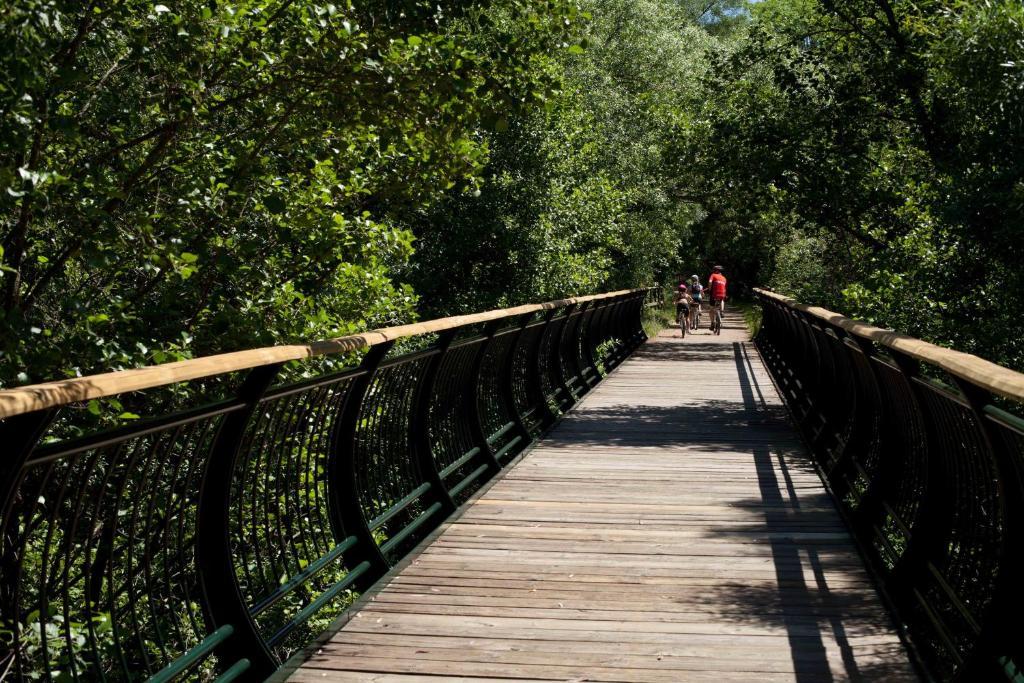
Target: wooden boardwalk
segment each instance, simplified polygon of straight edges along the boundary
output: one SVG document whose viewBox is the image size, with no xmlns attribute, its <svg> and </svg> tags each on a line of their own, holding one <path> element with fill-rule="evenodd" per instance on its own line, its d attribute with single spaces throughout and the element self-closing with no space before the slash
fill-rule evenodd
<svg viewBox="0 0 1024 683">
<path fill-rule="evenodd" d="M 509 681 L 881 681 L 918 680 L 829 498 L 789 423 L 782 404 L 738 316 L 729 315 L 721 337 L 702 331 L 683 340 L 675 328 L 650 341 L 597 388 L 539 444 L 435 535 L 433 542 L 351 611 L 347 621 L 291 673 L 291 680 L 303 682 Z"/>
</svg>

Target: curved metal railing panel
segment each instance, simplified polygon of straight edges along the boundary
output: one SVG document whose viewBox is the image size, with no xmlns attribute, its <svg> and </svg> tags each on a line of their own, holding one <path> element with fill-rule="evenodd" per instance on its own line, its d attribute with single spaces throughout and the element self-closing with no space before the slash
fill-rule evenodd
<svg viewBox="0 0 1024 683">
<path fill-rule="evenodd" d="M 1024 606 L 1020 577 L 1024 575 L 1024 442 L 1024 375 L 971 356 L 845 318 L 825 309 L 803 305 L 771 292 L 755 290 L 765 315 L 756 342 L 889 601 L 929 673 L 939 680 L 1021 680 L 1024 663 L 1024 638 L 1018 622 Z"/>
<path fill-rule="evenodd" d="M 282 660 L 324 630 L 362 590 L 371 585 L 593 385 L 644 339 L 640 318 L 647 290 L 635 290 L 434 321 L 311 345 L 272 348 L 0 392 L 0 442 L 6 450 L 0 464 L 0 672 L 24 680 L 169 680 L 189 678 L 263 680 Z M 280 378 L 296 374 L 284 363 L 317 355 L 352 351 L 370 347 L 356 366 L 291 382 Z M 103 404 L 79 402 L 104 396 L 157 414 L 108 430 L 77 418 L 103 409 Z M 432 335 L 422 350 L 399 354 L 394 341 L 415 334 Z M 162 407 L 185 402 L 185 411 L 161 413 Z M 195 396 L 220 395 L 228 399 L 205 404 Z M 174 401 L 161 400 L 160 390 L 176 395 Z"/>
</svg>

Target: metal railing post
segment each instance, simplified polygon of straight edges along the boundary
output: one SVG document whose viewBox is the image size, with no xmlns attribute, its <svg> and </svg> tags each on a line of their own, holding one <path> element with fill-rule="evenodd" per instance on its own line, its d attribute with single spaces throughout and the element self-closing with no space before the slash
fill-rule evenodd
<svg viewBox="0 0 1024 683">
<path fill-rule="evenodd" d="M 500 373 L 499 390 L 502 394 L 503 401 L 511 411 L 511 417 L 516 426 L 516 430 L 526 443 L 533 441 L 533 436 L 517 403 L 514 389 L 516 368 L 515 361 L 521 343 L 528 327 L 533 318 L 533 314 L 525 314 L 519 318 L 514 340 L 510 343 L 505 357 L 502 361 Z"/>
<path fill-rule="evenodd" d="M 542 328 L 528 351 L 526 362 L 526 374 L 527 390 L 529 397 L 540 417 L 539 424 L 540 429 L 544 430 L 556 421 L 558 416 L 552 409 L 544 392 L 541 378 L 548 360 L 542 357 L 543 342 L 558 309 L 552 309 L 545 314 Z"/>
<path fill-rule="evenodd" d="M 438 352 L 428 360 L 419 379 L 413 398 L 409 424 L 409 442 L 412 446 L 414 459 L 424 482 L 431 484 L 425 498 L 441 504 L 442 518 L 449 516 L 457 507 L 443 481 L 434 456 L 430 433 L 431 404 L 439 371 L 457 334 L 457 328 L 440 333 L 437 343 Z"/>
<path fill-rule="evenodd" d="M 25 463 L 46 433 L 57 413 L 57 409 L 45 409 L 39 411 L 7 418 L 0 425 L 0 443 L 5 444 L 5 456 L 0 464 L 0 545 L 0 614 L 4 615 L 0 620 L 0 628 L 11 628 L 10 637 L 15 644 L 20 641 L 21 619 L 12 618 L 8 623 L 8 616 L 17 614 L 19 546 L 17 542 L 18 522 L 11 517 L 18 497 L 17 492 L 22 480 Z M 8 651 L 13 660 L 3 665 L 19 680 L 26 678 L 20 649 Z M 0 656 L 0 661 L 6 660 L 6 656 Z"/>
<path fill-rule="evenodd" d="M 10 519 L 9 513 L 14 501 L 24 465 L 52 422 L 56 414 L 56 409 L 46 409 L 39 411 L 15 416 L 0 422 L 0 443 L 5 444 L 5 454 L 0 466 L 0 519 L 6 523 Z"/>
<path fill-rule="evenodd" d="M 593 302 L 585 302 L 576 314 L 571 336 L 571 352 L 568 360 L 574 374 L 575 382 L 578 387 L 578 398 L 590 392 L 591 386 L 586 380 L 584 369 L 583 347 L 586 325 L 593 311 Z"/>
<path fill-rule="evenodd" d="M 878 472 L 861 497 L 860 504 L 852 521 L 859 533 L 866 535 L 872 533 L 874 528 L 882 523 L 885 515 L 885 504 L 894 490 L 899 476 L 894 465 L 899 454 L 894 452 L 893 440 L 886 427 L 888 417 L 883 411 L 878 418 L 879 430 L 878 439 Z M 869 367 L 875 387 L 879 410 L 883 404 L 882 393 L 883 378 L 878 367 L 872 342 L 855 335 L 847 335 L 849 340 L 856 345 Z"/>
<path fill-rule="evenodd" d="M 199 493 L 196 529 L 196 560 L 201 583 L 204 613 L 211 633 L 224 626 L 231 626 L 235 632 L 217 648 L 218 666 L 222 671 L 242 660 L 249 661 L 249 667 L 241 676 L 244 681 L 262 681 L 277 669 L 279 662 L 266 643 L 250 614 L 237 581 L 230 535 L 231 488 L 246 429 L 257 411 L 263 396 L 279 372 L 283 364 L 272 364 L 251 369 L 237 395 L 245 405 L 244 409 L 227 415 L 212 442 Z"/>
<path fill-rule="evenodd" d="M 483 332 L 484 340 L 480 345 L 474 358 L 472 368 L 469 377 L 469 386 L 464 388 L 462 394 L 470 424 L 471 431 L 475 445 L 479 448 L 494 472 L 500 471 L 501 465 L 495 456 L 495 450 L 490 443 L 483 424 L 483 418 L 480 406 L 482 370 L 486 356 L 493 344 L 497 333 L 508 320 L 503 318 L 488 323 Z"/>
<path fill-rule="evenodd" d="M 1020 587 L 1021 571 L 1024 567 L 1024 553 L 1021 549 L 1021 535 L 1024 531 L 1024 500 L 1007 494 L 1007 486 L 1019 481 L 1014 454 L 1009 452 L 984 410 L 996 401 L 991 393 L 957 376 L 952 376 L 953 380 L 963 395 L 982 435 L 985 447 L 993 461 L 996 477 L 998 517 L 1002 530 L 999 567 L 992 598 L 984 614 L 977 645 L 959 675 L 965 680 L 994 679 L 1003 674 L 998 658 L 1020 650 L 1019 616 L 1024 605 L 1024 590 Z"/>
<path fill-rule="evenodd" d="M 586 349 L 593 379 L 593 384 L 600 382 L 602 375 L 600 367 L 602 361 L 598 356 L 598 350 L 604 338 L 604 333 L 611 308 L 610 300 L 602 300 L 601 304 L 591 318 L 586 335 Z"/>
<path fill-rule="evenodd" d="M 601 376 L 595 361 L 593 342 L 593 331 L 600 318 L 604 306 L 599 302 L 592 302 L 585 315 L 580 327 L 579 340 L 579 352 L 578 365 L 580 369 L 581 377 L 586 386 L 588 391 L 600 381 Z"/>
<path fill-rule="evenodd" d="M 360 499 L 355 468 L 355 456 L 360 414 L 363 402 L 373 382 L 377 368 L 393 346 L 393 341 L 370 347 L 359 367 L 361 374 L 355 378 L 347 393 L 331 436 L 328 463 L 328 505 L 332 523 L 341 531 L 335 531 L 338 542 L 351 535 L 357 539 L 356 544 L 343 554 L 346 564 L 350 569 L 368 561 L 371 568 L 361 576 L 353 586 L 361 593 L 387 572 L 391 565 L 376 543 Z"/>
<path fill-rule="evenodd" d="M 633 322 L 634 326 L 634 342 L 631 351 L 634 350 L 644 343 L 648 338 L 643 326 L 643 317 L 646 306 L 648 291 L 634 293 L 634 318 Z"/>
<path fill-rule="evenodd" d="M 856 478 L 857 463 L 854 456 L 868 448 L 871 435 L 866 425 L 860 424 L 869 409 L 867 396 L 863 395 L 858 379 L 857 369 L 852 354 L 858 352 L 846 344 L 847 333 L 839 326 L 821 325 L 817 334 L 821 337 L 827 337 L 819 347 L 823 347 L 829 355 L 833 380 L 838 380 L 843 373 L 851 384 L 841 392 L 831 392 L 828 405 L 824 407 L 826 423 L 837 421 L 831 427 L 827 424 L 823 425 L 821 432 L 828 430 L 832 445 L 829 449 L 831 458 L 826 476 L 837 498 L 842 499 L 852 490 L 852 480 Z M 843 442 L 839 442 L 839 428 L 852 424 Z M 839 424 L 845 416 L 848 422 Z"/>
<path fill-rule="evenodd" d="M 557 331 L 557 338 L 553 340 L 548 359 L 549 367 L 553 381 L 562 391 L 565 398 L 565 405 L 572 405 L 578 398 L 572 390 L 566 375 L 565 360 L 563 356 L 563 351 L 566 339 L 566 335 L 572 321 L 572 317 L 578 305 L 570 304 L 564 309 L 565 313 L 560 319 L 561 323 Z"/>
<path fill-rule="evenodd" d="M 621 338 L 622 296 L 616 296 L 609 302 L 609 309 L 603 327 L 602 342 L 612 342 L 604 361 L 606 371 L 610 371 L 618 365 L 624 346 L 624 342 Z"/>
<path fill-rule="evenodd" d="M 936 460 L 931 453 L 931 449 L 941 447 L 941 440 L 934 416 L 928 408 L 921 385 L 921 365 L 919 361 L 894 350 L 890 349 L 890 354 L 911 388 L 915 407 L 924 428 L 926 445 L 923 451 L 928 454 L 926 461 L 926 490 L 921 503 L 920 520 L 907 544 L 906 549 L 893 568 L 891 575 L 897 589 L 892 592 L 897 599 L 903 598 L 910 601 L 915 586 L 928 577 L 927 565 L 933 557 L 941 555 L 948 541 L 952 525 L 950 500 L 953 500 Z"/>
</svg>

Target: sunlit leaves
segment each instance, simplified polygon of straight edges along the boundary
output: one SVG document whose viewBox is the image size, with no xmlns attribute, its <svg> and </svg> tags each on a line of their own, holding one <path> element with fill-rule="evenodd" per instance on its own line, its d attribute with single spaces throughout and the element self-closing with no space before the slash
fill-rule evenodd
<svg viewBox="0 0 1024 683">
<path fill-rule="evenodd" d="M 415 299 L 392 275 L 410 257 L 412 236 L 398 224 L 450 192 L 476 187 L 489 154 L 487 143 L 478 133 L 481 123 L 526 112 L 555 82 L 536 62 L 565 41 L 577 21 L 576 3 L 562 0 L 541 6 L 522 0 L 483 0 L 471 3 L 297 3 L 279 0 L 153 2 L 137 0 L 98 6 L 66 0 L 24 0 L 0 17 L 8 48 L 0 58 L 0 202 L 2 255 L 0 384 L 108 369 L 245 346 L 321 336 L 410 319 Z M 514 41 L 478 30 L 499 15 L 534 27 Z M 45 341 L 31 329 L 53 331 Z"/>
<path fill-rule="evenodd" d="M 708 83 L 709 102 L 695 135 L 687 136 L 687 149 L 716 202 L 720 224 L 755 226 L 745 243 L 761 255 L 763 278 L 793 293 L 910 333 L 977 353 L 1012 366 L 1024 367 L 1024 335 L 1019 333 L 1024 304 L 1020 259 L 1024 213 L 1020 192 L 1024 169 L 1021 155 L 1008 152 L 1024 146 L 1024 102 L 1019 64 L 1024 58 L 1024 5 L 1005 2 L 870 0 L 766 0 L 753 6 L 756 20 L 748 40 L 721 58 Z"/>
</svg>

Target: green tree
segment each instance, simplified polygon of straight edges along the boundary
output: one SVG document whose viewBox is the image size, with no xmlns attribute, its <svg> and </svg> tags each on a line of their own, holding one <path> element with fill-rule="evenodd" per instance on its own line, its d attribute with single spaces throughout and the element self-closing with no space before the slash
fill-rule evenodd
<svg viewBox="0 0 1024 683">
<path fill-rule="evenodd" d="M 747 38 L 718 52 L 706 83 L 707 101 L 698 124 L 680 138 L 681 154 L 692 161 L 690 183 L 704 195 L 716 229 L 724 234 L 748 233 L 744 240 L 760 257 L 758 279 L 782 285 L 793 282 L 794 263 L 778 264 L 778 258 L 803 258 L 809 273 L 822 268 L 831 276 L 796 292 L 862 317 L 1018 367 L 1024 367 L 1024 335 L 1017 333 L 1024 308 L 1021 276 L 1022 160 L 1005 150 L 1019 148 L 1024 134 L 1024 102 L 1020 97 L 1024 44 L 1021 31 L 1024 13 L 1020 3 L 880 0 L 837 3 L 826 0 L 768 0 L 753 7 L 754 20 Z M 808 239 L 819 240 L 815 251 L 799 247 Z"/>
<path fill-rule="evenodd" d="M 701 78 L 717 38 L 701 23 L 707 11 L 660 0 L 591 0 L 584 5 L 591 17 L 577 47 L 555 59 L 548 66 L 563 86 L 544 108 L 490 134 L 491 159 L 479 194 L 455 196 L 410 225 L 417 239 L 410 278 L 430 315 L 663 281 L 704 264 L 703 249 L 696 244 L 691 226 L 702 214 L 681 174 L 682 161 L 673 142 L 702 98 Z"/>
<path fill-rule="evenodd" d="M 552 86 L 548 74 L 531 66 L 536 55 L 558 49 L 579 14 L 570 0 L 535 5 L 524 0 L 483 0 L 473 3 L 388 2 L 317 4 L 272 0 L 83 3 L 66 0 L 19 0 L 0 11 L 0 28 L 8 47 L 0 58 L 0 243 L 3 249 L 3 282 L 0 291 L 0 382 L 38 380 L 279 341 L 344 333 L 368 325 L 392 323 L 412 317 L 415 299 L 409 288 L 395 284 L 390 275 L 411 254 L 411 235 L 399 225 L 403 216 L 429 205 L 447 192 L 473 186 L 487 159 L 487 144 L 476 132 L 479 122 L 529 109 Z M 529 28 L 510 40 L 502 33 L 477 31 L 497 12 Z"/>
</svg>

